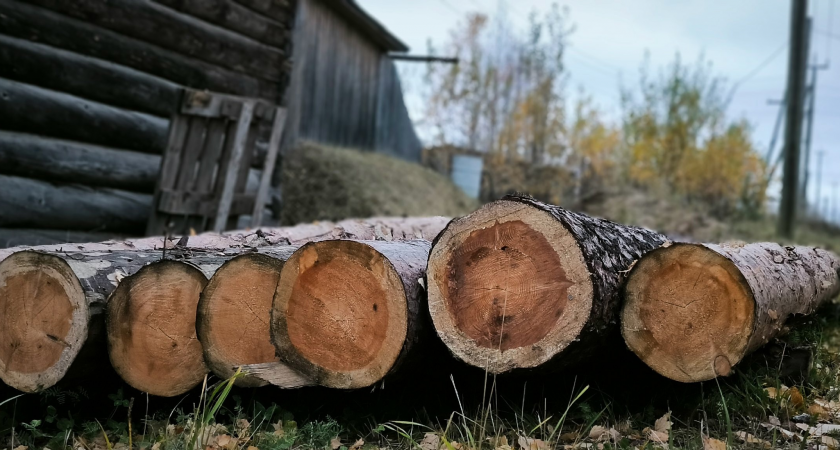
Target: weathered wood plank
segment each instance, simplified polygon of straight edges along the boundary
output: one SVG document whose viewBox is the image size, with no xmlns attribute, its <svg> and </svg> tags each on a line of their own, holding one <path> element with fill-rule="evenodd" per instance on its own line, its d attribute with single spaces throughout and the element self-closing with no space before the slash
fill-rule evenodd
<svg viewBox="0 0 840 450">
<path fill-rule="evenodd" d="M 78 185 L 62 185 L 24 178 L 0 175 L 0 222 L 0 227 L 11 228 L 54 228 L 72 230 L 101 231 L 114 231 L 128 234 L 141 233 L 146 223 L 151 203 L 151 195 L 135 193 L 107 188 L 94 188 Z"/>
<path fill-rule="evenodd" d="M 0 35 L 0 76 L 53 90 L 63 92 L 110 105 L 152 114 L 168 118 L 177 106 L 178 98 L 178 84 L 123 66 L 26 40 Z"/>
<path fill-rule="evenodd" d="M 122 148 L 150 153 L 160 153 L 165 146 L 168 123 L 166 119 L 142 113 L 130 111 L 83 99 L 75 96 L 14 81 L 0 78 L 0 96 L 3 100 L 0 104 L 0 129 L 39 134 L 60 138 L 92 143 L 117 148 Z"/>
<path fill-rule="evenodd" d="M 82 183 L 92 186 L 110 187 L 142 192 L 152 192 L 160 165 L 161 156 L 130 151 L 119 150 L 69 141 L 53 139 L 27 134 L 0 131 L 0 173 L 52 181 Z"/>
<path fill-rule="evenodd" d="M 280 87 L 277 83 L 261 80 L 251 76 L 213 65 L 198 59 L 182 55 L 116 32 L 108 30 L 35 6 L 12 0 L 0 0 L 0 33 L 10 36 L 37 42 L 133 68 L 171 81 L 180 85 L 276 101 L 280 98 Z"/>
<path fill-rule="evenodd" d="M 194 57 L 215 65 L 268 80 L 275 81 L 282 78 L 281 64 L 287 58 L 280 50 L 210 24 L 147 0 L 121 0 L 117 2 L 104 2 L 100 0 L 78 0 L 70 2 L 63 0 L 29 0 L 29 2 L 65 15 L 174 51 L 183 55 Z"/>
<path fill-rule="evenodd" d="M 153 0 L 159 3 L 176 10 L 220 26 L 228 30 L 236 32 L 284 51 L 290 35 L 288 27 L 277 19 L 284 20 L 284 17 L 270 19 L 231 0 Z"/>
</svg>

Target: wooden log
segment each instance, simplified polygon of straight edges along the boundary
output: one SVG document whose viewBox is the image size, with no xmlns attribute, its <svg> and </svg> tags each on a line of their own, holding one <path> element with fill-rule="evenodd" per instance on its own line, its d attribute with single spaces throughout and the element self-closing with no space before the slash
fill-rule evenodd
<svg viewBox="0 0 840 450">
<path fill-rule="evenodd" d="M 97 0 L 79 0 L 72 2 L 60 0 L 30 0 L 30 2 L 47 9 L 171 50 L 183 55 L 197 58 L 211 64 L 271 81 L 279 80 L 282 76 L 281 68 L 287 57 L 279 50 L 259 43 L 251 39 L 186 15 L 148 0 L 122 0 L 118 2 L 104 2 Z"/>
<path fill-rule="evenodd" d="M 271 255 L 256 253 L 245 254 L 229 260 L 217 270 L 202 293 L 199 301 L 196 327 L 198 338 L 204 349 L 205 360 L 212 371 L 222 379 L 230 378 L 235 373 L 235 367 L 251 364 L 279 363 L 270 336 L 270 314 L 275 289 L 284 263 L 298 247 L 276 247 Z M 259 387 L 268 383 L 250 374 L 236 380 L 237 385 L 245 387 Z M 285 365 L 277 364 L 274 368 L 285 369 Z"/>
<path fill-rule="evenodd" d="M 63 50 L 27 40 L 0 35 L 0 77 L 15 80 L 55 91 L 63 92 L 109 105 L 160 116 L 168 119 L 177 108 L 179 96 L 179 86 L 172 82 L 117 64 Z"/>
<path fill-rule="evenodd" d="M 168 120 L 158 117 L 106 105 L 59 92 L 45 89 L 27 84 L 0 78 L 0 129 L 37 134 L 150 153 L 161 153 L 166 145 L 168 126 Z"/>
<path fill-rule="evenodd" d="M 134 388 L 153 395 L 169 397 L 183 394 L 200 383 L 208 372 L 201 345 L 196 336 L 196 309 L 200 293 L 207 283 L 207 278 L 199 269 L 186 264 L 164 260 L 146 266 L 120 282 L 109 298 L 107 304 L 107 329 L 109 356 L 112 366 L 123 379 Z"/>
<path fill-rule="evenodd" d="M 34 135 L 0 131 L 0 173 L 57 182 L 80 183 L 90 186 L 110 187 L 149 193 L 153 191 L 160 165 L 160 156 L 124 150 L 118 150 L 70 141 L 52 139 Z"/>
<path fill-rule="evenodd" d="M 363 388 L 377 383 L 387 375 L 395 373 L 417 342 L 424 299 L 421 283 L 430 246 L 428 241 L 418 240 L 403 242 L 331 240 L 306 244 L 293 254 L 283 267 L 276 290 L 271 316 L 271 336 L 278 355 L 296 372 L 322 386 L 346 389 Z"/>
<path fill-rule="evenodd" d="M 234 1 L 250 10 L 263 14 L 267 17 L 282 23 L 291 23 L 293 20 L 293 16 L 294 8 L 290 5 L 288 1 L 268 0 L 234 0 Z"/>
<path fill-rule="evenodd" d="M 746 355 L 762 346 L 779 333 L 789 316 L 811 314 L 821 305 L 836 297 L 840 289 L 840 258 L 831 252 L 811 247 L 785 247 L 771 243 L 750 244 L 676 244 L 649 253 L 632 268 L 625 289 L 621 329 L 627 346 L 650 367 L 664 376 L 680 382 L 699 382 L 730 374 L 733 367 Z"/>
<path fill-rule="evenodd" d="M 283 23 L 270 19 L 247 8 L 232 0 L 155 0 L 156 2 L 176 10 L 220 26 L 228 30 L 247 36 L 265 44 L 284 50 L 290 38 L 289 28 Z"/>
<path fill-rule="evenodd" d="M 58 185 L 32 179 L 0 175 L 0 227 L 17 228 L 57 228 L 71 230 L 104 231 L 114 231 L 128 233 L 142 233 L 149 213 L 151 199 L 150 195 L 107 188 L 93 188 L 77 185 Z"/>
<path fill-rule="evenodd" d="M 27 246 L 45 245 L 78 242 L 99 242 L 111 239 L 120 239 L 126 237 L 118 234 L 103 232 L 88 232 L 69 230 L 37 229 L 25 228 L 0 228 L 0 249 L 12 247 Z"/>
<path fill-rule="evenodd" d="M 567 367 L 582 360 L 616 331 L 620 304 L 619 288 L 625 271 L 643 254 L 664 244 L 666 236 L 644 229 L 623 225 L 573 212 L 523 196 L 507 196 L 449 224 L 433 243 L 428 269 L 429 309 L 438 335 L 455 355 L 469 364 L 496 373 L 544 365 L 546 369 Z"/>
<path fill-rule="evenodd" d="M 41 43 L 139 70 L 184 86 L 276 101 L 280 98 L 281 87 L 273 82 L 261 80 L 252 76 L 213 65 L 196 58 L 185 56 L 122 34 L 91 25 L 83 21 L 64 16 L 48 10 L 14 0 L 0 0 L 0 30 L 6 35 Z"/>
<path fill-rule="evenodd" d="M 211 277 L 224 263 L 241 254 L 258 254 L 278 260 L 284 260 L 293 250 L 287 246 L 289 241 L 299 242 L 311 239 L 327 239 L 348 235 L 373 238 L 390 238 L 419 235 L 424 230 L 441 229 L 446 222 L 446 218 L 427 218 L 351 220 L 337 223 L 311 224 L 256 233 L 219 235 L 210 233 L 188 238 L 185 243 L 181 239 L 147 238 L 124 241 L 11 248 L 0 250 L 0 310 L 10 304 L 13 309 L 33 311 L 28 305 L 43 305 L 49 298 L 42 297 L 44 293 L 59 290 L 51 296 L 68 299 L 63 304 L 72 301 L 83 306 L 87 311 L 71 321 L 71 329 L 82 329 L 87 323 L 88 335 L 64 347 L 58 361 L 52 354 L 31 353 L 28 358 L 46 362 L 42 370 L 19 374 L 13 361 L 10 368 L 7 348 L 0 346 L 0 379 L 17 389 L 32 392 L 50 387 L 68 371 L 66 365 L 56 366 L 59 361 L 71 362 L 80 350 L 101 348 L 106 335 L 94 332 L 103 328 L 107 300 L 124 278 L 135 274 L 148 264 L 167 258 L 200 269 L 205 277 Z M 283 364 L 274 361 L 255 368 L 262 369 L 261 378 L 282 387 L 299 387 L 312 383 Z M 17 273 L 23 281 L 18 284 L 29 287 L 12 297 L 2 289 L 10 284 L 2 280 L 3 273 Z M 22 329 L 16 336 L 24 348 L 36 349 L 44 334 L 24 333 Z M 74 365 L 73 371 L 80 375 L 94 373 L 107 363 L 104 352 L 99 366 L 81 367 Z M 49 279 L 57 287 L 48 291 L 37 287 Z M 242 259 L 247 272 L 255 255 Z M 223 298 L 225 287 L 220 286 L 213 298 Z M 267 331 L 262 331 L 265 340 L 269 339 Z M 183 382 L 176 387 L 183 388 L 187 383 Z M 209 306 L 214 301 L 205 299 Z M 182 274 L 182 269 L 172 269 Z M 215 319 L 205 322 L 214 323 Z"/>
</svg>

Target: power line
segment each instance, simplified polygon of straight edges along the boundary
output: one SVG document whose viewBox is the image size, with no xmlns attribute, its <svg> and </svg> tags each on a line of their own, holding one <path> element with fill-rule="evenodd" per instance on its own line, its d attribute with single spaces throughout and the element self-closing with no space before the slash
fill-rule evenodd
<svg viewBox="0 0 840 450">
<path fill-rule="evenodd" d="M 826 31 L 820 30 L 815 30 L 817 33 L 822 34 L 832 39 L 840 40 L 840 35 L 834 34 Z"/>
<path fill-rule="evenodd" d="M 442 4 L 452 11 L 460 16 L 464 14 L 461 10 L 452 5 L 448 0 L 439 0 Z"/>
<path fill-rule="evenodd" d="M 734 93 L 738 86 L 744 83 L 752 78 L 756 75 L 774 60 L 785 49 L 790 45 L 786 42 L 775 50 L 764 60 L 750 72 L 736 82 L 734 84 L 732 92 Z"/>
</svg>

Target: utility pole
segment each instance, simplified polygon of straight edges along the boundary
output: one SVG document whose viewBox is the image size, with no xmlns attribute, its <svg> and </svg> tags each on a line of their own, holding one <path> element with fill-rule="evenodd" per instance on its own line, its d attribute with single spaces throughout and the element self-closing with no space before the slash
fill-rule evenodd
<svg viewBox="0 0 840 450">
<path fill-rule="evenodd" d="M 832 205 L 831 218 L 831 222 L 837 223 L 838 219 L 837 218 L 837 190 L 838 182 L 833 182 L 832 185 Z"/>
<path fill-rule="evenodd" d="M 830 68 L 828 62 L 821 64 L 810 64 L 811 76 L 811 80 L 806 90 L 807 102 L 807 127 L 805 131 L 803 178 L 801 183 L 800 202 L 800 210 L 808 214 L 808 203 L 807 194 L 810 178 L 810 160 L 812 136 L 816 96 L 817 78 L 818 71 Z M 809 30 L 810 28 L 810 18 L 809 20 Z"/>
<path fill-rule="evenodd" d="M 807 64 L 807 35 L 808 27 L 807 8 L 808 4 L 807 0 L 792 0 L 790 34 L 789 58 L 786 97 L 788 110 L 786 115 L 784 148 L 785 152 L 785 159 L 782 192 L 779 214 L 778 231 L 783 237 L 792 238 L 797 210 L 798 182 L 800 155 L 800 147 L 802 136 L 802 119 L 805 81 Z"/>
<path fill-rule="evenodd" d="M 822 165 L 824 150 L 818 150 L 817 153 L 817 161 L 816 190 L 816 215 L 820 216 L 821 190 L 821 179 Z"/>
</svg>

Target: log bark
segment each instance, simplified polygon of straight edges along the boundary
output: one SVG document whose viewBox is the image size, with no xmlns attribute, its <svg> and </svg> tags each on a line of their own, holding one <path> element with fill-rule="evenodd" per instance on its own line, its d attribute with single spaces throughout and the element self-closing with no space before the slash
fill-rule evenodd
<svg viewBox="0 0 840 450">
<path fill-rule="evenodd" d="M 271 316 L 271 336 L 278 355 L 292 369 L 317 384 L 333 388 L 352 389 L 371 386 L 388 375 L 396 373 L 417 343 L 424 304 L 424 294 L 420 281 L 424 273 L 430 245 L 428 241 L 418 240 L 398 242 L 331 240 L 306 244 L 293 254 L 283 267 L 276 290 Z"/>
<path fill-rule="evenodd" d="M 0 130 L 0 173 L 9 175 L 46 180 L 53 182 L 82 183 L 89 186 L 109 187 L 148 193 L 153 192 L 161 160 L 160 156 L 137 152 L 113 149 L 69 141 L 52 139 L 28 134 L 4 132 Z"/>
<path fill-rule="evenodd" d="M 214 65 L 193 57 L 187 56 L 120 34 L 119 30 L 112 31 L 35 6 L 12 0 L 0 0 L 0 29 L 6 35 L 42 43 L 47 45 L 100 59 L 148 73 L 184 86 L 265 99 L 276 102 L 280 97 L 281 87 L 277 83 L 258 79 L 252 76 Z"/>
<path fill-rule="evenodd" d="M 667 238 L 658 233 L 576 213 L 523 196 L 507 196 L 449 224 L 433 243 L 428 269 L 429 309 L 438 335 L 456 356 L 471 365 L 496 373 L 541 366 L 546 369 L 562 368 L 578 363 L 604 343 L 616 331 L 620 304 L 619 287 L 628 268 L 645 253 L 664 244 Z"/>
<path fill-rule="evenodd" d="M 48 333 L 72 344 L 63 348 L 59 359 L 50 354 L 31 353 L 26 359 L 46 361 L 41 368 L 21 374 L 7 356 L 8 349 L 0 343 L 0 377 L 12 387 L 29 392 L 46 389 L 62 378 L 79 352 L 91 353 L 88 349 L 102 349 L 105 340 L 104 325 L 107 300 L 126 277 L 136 274 L 145 266 L 164 258 L 198 268 L 205 277 L 212 277 L 223 264 L 244 253 L 243 261 L 250 261 L 254 254 L 282 261 L 293 251 L 287 243 L 352 236 L 373 239 L 413 237 L 424 233 L 436 233 L 447 221 L 443 217 L 426 218 L 351 220 L 337 223 L 310 224 L 289 228 L 267 229 L 265 233 L 241 233 L 221 235 L 210 233 L 184 239 L 145 238 L 136 240 L 10 248 L 0 250 L 0 287 L 0 311 L 9 301 L 18 305 L 41 305 L 50 300 L 40 287 L 45 279 L 54 279 L 61 298 L 65 298 L 64 304 L 76 305 L 75 311 L 86 311 L 70 321 L 71 328 L 89 331 L 78 333 L 84 337 L 69 341 L 56 332 L 44 333 L 17 333 L 22 348 L 35 348 Z M 282 364 L 275 361 L 253 366 L 260 374 L 261 379 L 283 387 L 299 387 L 313 383 Z M 2 281 L 3 273 L 23 273 L 21 285 L 30 286 L 13 297 L 2 291 L 9 283 Z M 108 363 L 103 351 L 99 364 L 87 367 L 71 366 L 72 372 L 80 376 L 95 373 Z M 182 383 L 176 387 L 183 388 L 187 383 Z M 156 391 L 166 394 L 174 391 Z M 269 340 L 267 330 L 264 339 Z"/>
<path fill-rule="evenodd" d="M 27 84 L 0 78 L 0 125 L 5 130 L 32 133 L 149 153 L 162 153 L 167 141 L 168 120 L 158 117 L 122 109 L 87 100 L 67 94 L 40 88 Z"/>
<path fill-rule="evenodd" d="M 655 371 L 676 381 L 687 382 L 703 381 L 730 374 L 734 365 L 778 334 L 790 316 L 813 314 L 818 307 L 836 297 L 840 289 L 840 258 L 831 252 L 811 247 L 785 247 L 771 243 L 749 244 L 677 244 L 651 252 L 635 265 L 630 273 L 624 294 L 625 302 L 622 311 L 622 334 L 629 348 Z"/>
<path fill-rule="evenodd" d="M 228 30 L 247 36 L 265 44 L 275 47 L 283 51 L 290 38 L 290 32 L 284 24 L 268 18 L 249 9 L 232 0 L 154 0 L 157 2 L 179 11 L 220 26 Z"/>
<path fill-rule="evenodd" d="M 182 55 L 197 58 L 211 64 L 271 81 L 283 79 L 282 66 L 287 57 L 279 50 L 165 7 L 148 0 L 122 0 L 118 2 L 103 2 L 96 0 L 78 0 L 70 3 L 60 0 L 30 0 L 30 2 L 53 11 L 174 51 Z"/>
<path fill-rule="evenodd" d="M 142 194 L 107 188 L 94 188 L 78 185 L 56 185 L 32 179 L 0 175 L 0 227 L 17 228 L 31 227 L 36 228 L 50 227 L 71 230 L 122 232 L 126 234 L 135 233 L 140 234 L 145 227 L 151 202 L 151 195 Z"/>
<path fill-rule="evenodd" d="M 179 99 L 178 84 L 124 66 L 23 39 L 0 35 L 0 77 L 6 78 L 53 90 L 62 92 L 109 105 L 150 114 L 168 119 L 177 107 Z"/>
</svg>

